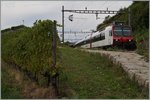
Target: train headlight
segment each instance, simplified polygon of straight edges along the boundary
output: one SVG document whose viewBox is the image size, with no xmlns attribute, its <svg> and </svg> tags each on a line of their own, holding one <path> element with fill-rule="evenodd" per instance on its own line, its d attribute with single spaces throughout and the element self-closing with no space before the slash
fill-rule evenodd
<svg viewBox="0 0 150 100">
<path fill-rule="evenodd" d="M 130 39 L 129 42 L 131 41 Z"/>
<path fill-rule="evenodd" d="M 115 40 L 118 41 L 118 39 Z"/>
</svg>

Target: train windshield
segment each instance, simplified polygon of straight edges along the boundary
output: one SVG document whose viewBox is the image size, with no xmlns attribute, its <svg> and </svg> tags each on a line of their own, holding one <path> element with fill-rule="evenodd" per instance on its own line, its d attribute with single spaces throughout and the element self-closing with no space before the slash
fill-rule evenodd
<svg viewBox="0 0 150 100">
<path fill-rule="evenodd" d="M 123 27 L 117 26 L 114 28 L 114 32 L 115 36 L 131 36 L 131 31 L 129 27 Z"/>
<path fill-rule="evenodd" d="M 120 27 L 115 27 L 114 30 L 114 34 L 117 36 L 122 36 L 123 35 L 122 32 L 122 28 Z"/>
<path fill-rule="evenodd" d="M 131 36 L 131 29 L 128 27 L 123 27 L 123 35 L 126 36 Z"/>
</svg>

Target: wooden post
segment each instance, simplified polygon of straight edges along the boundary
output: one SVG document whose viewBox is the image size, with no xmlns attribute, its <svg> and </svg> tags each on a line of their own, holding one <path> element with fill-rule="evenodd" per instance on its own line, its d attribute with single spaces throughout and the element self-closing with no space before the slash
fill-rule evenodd
<svg viewBox="0 0 150 100">
<path fill-rule="evenodd" d="M 56 49 L 57 43 L 56 39 L 57 37 L 56 36 L 57 32 L 56 25 L 57 25 L 55 20 L 54 19 L 54 24 L 53 37 L 53 61 L 54 59 L 53 66 L 55 70 L 56 68 Z M 58 82 L 59 78 L 57 77 L 59 77 L 59 73 L 57 71 L 56 74 L 52 77 L 53 79 L 53 84 L 52 82 L 54 89 L 55 87 L 55 92 L 57 96 L 59 95 L 58 86 Z"/>
<path fill-rule="evenodd" d="M 62 41 L 64 44 L 64 6 L 62 6 Z"/>
</svg>

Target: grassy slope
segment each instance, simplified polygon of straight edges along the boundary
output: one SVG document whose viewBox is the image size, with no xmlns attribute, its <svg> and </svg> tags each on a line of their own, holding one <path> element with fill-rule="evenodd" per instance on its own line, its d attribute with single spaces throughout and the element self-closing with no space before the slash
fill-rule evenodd
<svg viewBox="0 0 150 100">
<path fill-rule="evenodd" d="M 147 62 L 149 59 L 149 29 L 142 29 L 144 30 L 136 31 L 134 33 L 135 35 L 136 33 L 135 38 L 137 42 L 137 48 L 136 52 L 139 54 L 144 56 Z M 142 43 L 139 41 L 143 40 L 143 42 Z"/>
<path fill-rule="evenodd" d="M 1 86 L 1 94 L 2 92 L 1 97 L 3 99 L 17 99 L 22 98 L 20 91 L 21 92 L 20 86 L 16 86 L 15 82 L 14 84 L 14 78 L 13 80 L 14 77 L 9 74 L 9 69 L 8 68 L 9 66 L 5 63 L 2 61 L 1 70 L 1 83 L 2 81 Z"/>
<path fill-rule="evenodd" d="M 112 64 L 107 58 L 100 56 L 100 54 L 92 54 L 84 52 L 79 50 L 66 47 L 62 47 L 64 48 L 60 48 L 60 49 L 62 53 L 62 61 L 63 73 L 60 78 L 60 88 L 61 92 L 63 90 L 68 93 L 64 94 L 63 96 L 70 95 L 69 98 L 148 98 L 148 93 L 144 92 L 140 92 L 142 91 L 138 88 L 137 84 L 129 80 L 123 71 L 117 66 Z M 67 94 L 70 92 L 72 92 L 72 94 Z M 69 88 L 70 88 L 70 90 L 66 89 Z"/>
<path fill-rule="evenodd" d="M 53 87 L 51 86 L 47 87 L 43 87 L 37 84 L 36 82 L 29 78 L 28 77 L 26 74 L 21 71 L 20 71 L 13 65 L 7 64 L 6 62 L 2 61 L 2 92 L 1 90 L 2 94 L 2 99 L 49 99 L 51 98 L 56 99 L 57 97 L 55 93 L 55 91 Z"/>
</svg>

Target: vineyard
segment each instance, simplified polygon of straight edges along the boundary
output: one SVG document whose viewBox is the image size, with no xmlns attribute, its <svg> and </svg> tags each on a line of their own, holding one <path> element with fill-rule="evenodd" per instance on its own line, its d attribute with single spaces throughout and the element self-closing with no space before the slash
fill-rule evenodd
<svg viewBox="0 0 150 100">
<path fill-rule="evenodd" d="M 23 27 L 18 29 L 14 31 L 10 31 L 3 33 L 2 34 L 2 58 L 5 62 L 10 63 L 16 65 L 19 69 L 23 71 L 30 77 L 35 80 L 41 85 L 48 85 L 50 81 L 49 78 L 53 76 L 59 71 L 59 66 L 57 62 L 56 67 L 57 68 L 52 67 L 54 61 L 53 60 L 52 55 L 53 57 L 52 51 L 52 47 L 53 35 L 54 25 L 53 21 L 49 20 L 42 20 L 44 21 L 39 20 L 34 23 L 33 27 L 29 28 L 30 27 Z M 57 50 L 57 58 L 59 58 L 58 55 L 59 52 L 57 47 L 56 52 Z M 58 37 L 57 35 L 57 42 L 59 42 Z M 49 35 L 48 37 L 48 33 L 50 33 Z"/>
</svg>

